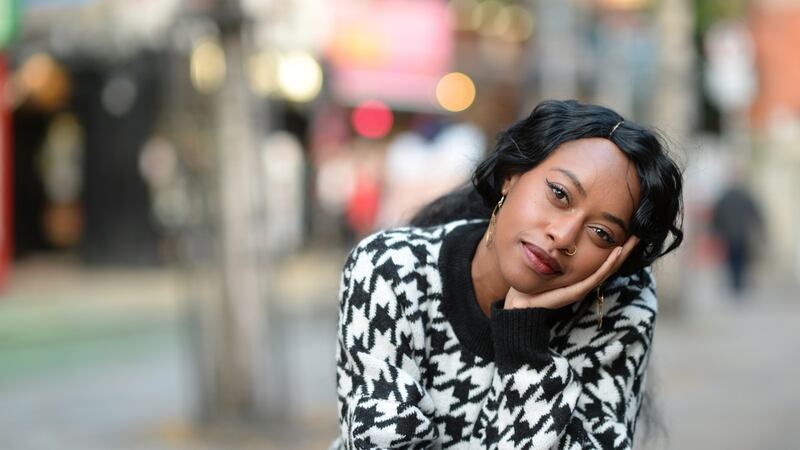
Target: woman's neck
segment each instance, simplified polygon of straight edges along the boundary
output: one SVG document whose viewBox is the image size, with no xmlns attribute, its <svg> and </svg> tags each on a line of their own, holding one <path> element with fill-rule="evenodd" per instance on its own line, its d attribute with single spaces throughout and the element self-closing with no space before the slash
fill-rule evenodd
<svg viewBox="0 0 800 450">
<path fill-rule="evenodd" d="M 471 264 L 471 275 L 476 299 L 481 309 L 486 316 L 490 317 L 491 304 L 496 301 L 505 298 L 510 287 L 504 280 L 500 272 L 496 254 L 492 248 L 488 248 L 483 238 L 477 248 Z"/>
</svg>

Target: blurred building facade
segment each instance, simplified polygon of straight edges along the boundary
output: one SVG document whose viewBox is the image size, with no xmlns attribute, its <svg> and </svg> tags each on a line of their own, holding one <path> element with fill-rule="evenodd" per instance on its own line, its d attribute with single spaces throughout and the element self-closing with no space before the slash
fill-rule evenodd
<svg viewBox="0 0 800 450">
<path fill-rule="evenodd" d="M 800 52 L 797 45 L 800 41 L 800 6 L 797 2 L 763 0 L 754 3 L 750 16 L 750 21 L 755 49 L 758 86 L 751 110 L 753 129 L 753 151 L 752 160 L 754 167 L 752 178 L 760 199 L 768 211 L 770 236 L 766 244 L 770 255 L 774 255 L 772 269 L 786 275 L 792 275 L 800 281 L 800 239 L 797 232 L 800 226 L 800 211 L 796 208 L 786 206 L 793 203 L 795 193 L 800 192 L 800 100 L 800 93 L 796 81 L 800 75 Z"/>
<path fill-rule="evenodd" d="M 12 256 L 13 239 L 12 181 L 12 164 L 13 144 L 11 109 L 0 93 L 0 289 L 5 285 Z M 17 2 L 13 0 L 6 0 L 0 3 L 0 86 L 5 86 L 8 81 L 11 71 L 6 48 L 16 36 L 19 22 L 19 10 Z"/>
</svg>

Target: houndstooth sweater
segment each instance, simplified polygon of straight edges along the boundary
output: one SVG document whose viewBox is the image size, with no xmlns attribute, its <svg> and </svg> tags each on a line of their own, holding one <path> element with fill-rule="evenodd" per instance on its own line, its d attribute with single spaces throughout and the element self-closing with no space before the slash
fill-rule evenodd
<svg viewBox="0 0 800 450">
<path fill-rule="evenodd" d="M 557 311 L 539 308 L 504 310 L 502 300 L 492 305 L 491 320 L 482 313 L 475 298 L 470 272 L 471 260 L 485 230 L 486 222 L 459 221 L 430 228 L 402 228 L 381 232 L 364 239 L 348 256 L 342 275 L 337 351 L 337 382 L 340 434 L 330 448 L 359 449 L 392 448 L 513 449 L 585 448 L 630 449 L 642 396 L 656 310 L 653 281 L 649 269 L 634 276 L 614 279 L 604 287 L 605 298 L 603 328 L 598 330 L 593 296 Z"/>
</svg>

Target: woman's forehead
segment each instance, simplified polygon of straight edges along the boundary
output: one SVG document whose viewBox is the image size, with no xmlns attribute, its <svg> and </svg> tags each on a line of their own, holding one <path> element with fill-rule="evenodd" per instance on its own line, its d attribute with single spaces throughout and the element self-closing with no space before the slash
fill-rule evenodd
<svg viewBox="0 0 800 450">
<path fill-rule="evenodd" d="M 599 200 L 610 196 L 617 197 L 621 196 L 633 203 L 633 208 L 637 207 L 640 190 L 638 176 L 634 165 L 622 151 L 611 141 L 601 138 L 591 138 L 570 141 L 560 146 L 556 151 L 543 161 L 540 168 L 548 172 L 555 172 L 561 174 L 574 184 L 577 189 Z"/>
<path fill-rule="evenodd" d="M 549 168 L 553 166 L 564 166 L 584 175 L 606 175 L 610 177 L 622 177 L 627 173 L 638 179 L 635 169 L 629 158 L 611 141 L 601 138 L 589 138 L 570 141 L 563 144 L 552 153 L 542 164 Z"/>
<path fill-rule="evenodd" d="M 612 141 L 602 138 L 586 138 L 566 142 L 560 145 L 545 161 L 556 159 L 554 160 L 576 159 L 579 161 L 590 159 L 593 161 L 605 161 L 608 163 L 625 163 L 629 161 L 627 157 Z"/>
</svg>

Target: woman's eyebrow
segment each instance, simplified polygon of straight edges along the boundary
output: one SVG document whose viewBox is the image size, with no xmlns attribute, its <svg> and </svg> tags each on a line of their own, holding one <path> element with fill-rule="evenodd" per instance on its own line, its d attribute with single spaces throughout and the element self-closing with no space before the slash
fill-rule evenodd
<svg viewBox="0 0 800 450">
<path fill-rule="evenodd" d="M 615 223 L 621 227 L 625 234 L 628 234 L 628 229 L 625 222 L 623 220 L 616 216 L 607 212 L 603 212 L 602 215 L 604 218 Z"/>
<path fill-rule="evenodd" d="M 570 178 L 579 192 L 583 197 L 587 196 L 586 192 L 584 188 L 575 174 L 568 170 L 561 168 L 557 167 L 552 169 L 560 172 Z"/>
</svg>

